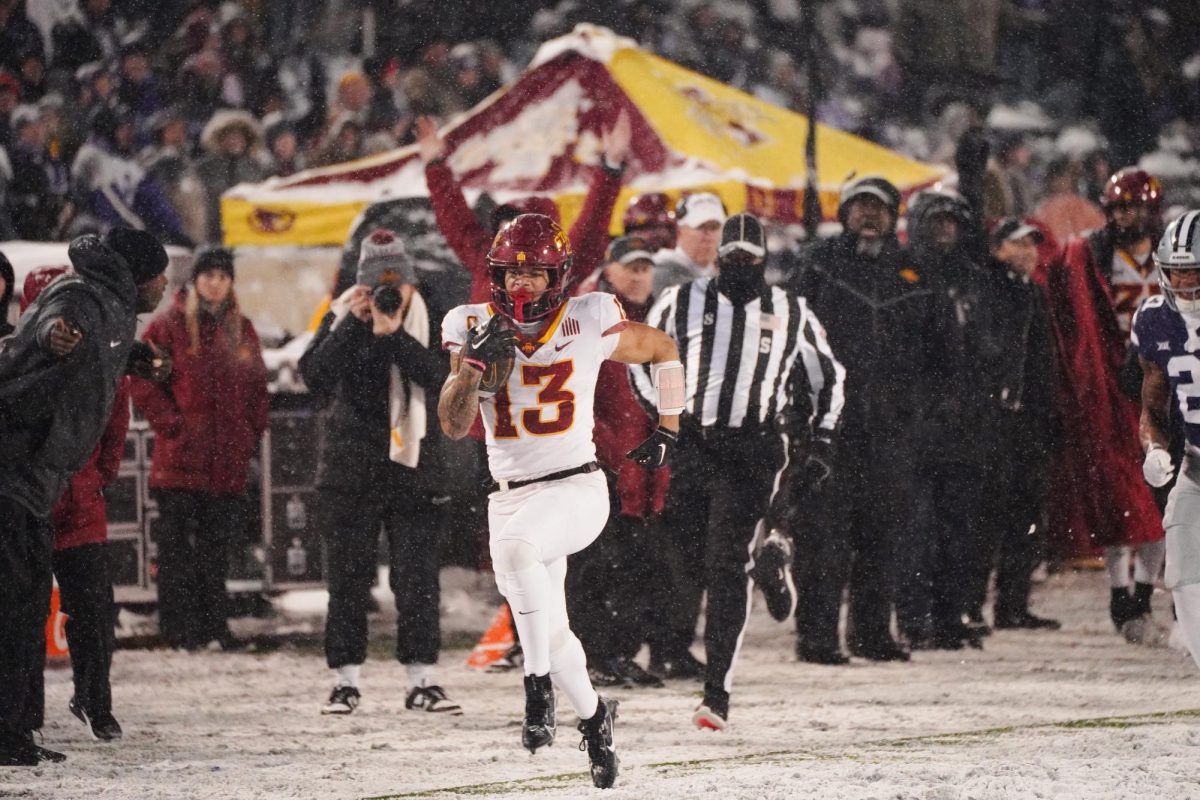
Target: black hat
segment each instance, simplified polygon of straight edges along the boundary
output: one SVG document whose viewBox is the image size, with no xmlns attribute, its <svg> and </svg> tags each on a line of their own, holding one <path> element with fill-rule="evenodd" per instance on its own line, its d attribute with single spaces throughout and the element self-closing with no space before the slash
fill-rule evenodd
<svg viewBox="0 0 1200 800">
<path fill-rule="evenodd" d="M 844 226 L 846 211 L 850 203 L 856 198 L 866 196 L 874 197 L 888 207 L 893 216 L 898 216 L 901 199 L 901 195 L 898 189 L 888 180 L 879 176 L 867 175 L 847 182 L 841 189 L 838 208 L 838 217 Z"/>
<path fill-rule="evenodd" d="M 1035 244 L 1042 244 L 1045 239 L 1043 232 L 1035 226 L 1025 222 L 1018 218 L 1010 217 L 1002 219 L 996 223 L 992 230 L 991 237 L 992 246 L 997 247 L 1006 241 L 1018 240 L 1027 236 L 1032 236 Z"/>
<path fill-rule="evenodd" d="M 168 257 L 161 243 L 152 235 L 144 231 L 127 228 L 114 228 L 102 237 L 105 244 L 123 258 L 129 267 L 135 284 L 139 285 L 149 282 L 163 273 L 168 265 Z"/>
<path fill-rule="evenodd" d="M 755 216 L 745 213 L 740 213 L 726 219 L 722 229 L 721 242 L 718 251 L 718 256 L 725 256 L 736 251 L 743 251 L 755 257 L 765 257 L 767 253 L 767 242 L 764 228 L 760 220 Z"/>
<path fill-rule="evenodd" d="M 644 238 L 637 236 L 624 236 L 613 240 L 608 249 L 606 256 L 606 262 L 618 262 L 624 265 L 640 259 L 653 260 L 654 248 Z"/>
<path fill-rule="evenodd" d="M 209 246 L 201 249 L 196 252 L 193 265 L 192 276 L 193 281 L 203 273 L 211 271 L 221 271 L 228 275 L 232 281 L 235 277 L 234 258 L 231 249 L 219 246 Z"/>
</svg>

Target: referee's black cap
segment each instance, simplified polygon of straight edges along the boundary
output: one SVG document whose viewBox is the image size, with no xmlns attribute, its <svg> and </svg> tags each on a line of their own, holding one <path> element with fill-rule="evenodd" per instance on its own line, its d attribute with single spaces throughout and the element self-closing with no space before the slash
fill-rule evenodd
<svg viewBox="0 0 1200 800">
<path fill-rule="evenodd" d="M 728 218 L 723 225 L 718 255 L 725 256 L 737 251 L 743 251 L 755 257 L 765 257 L 767 253 L 766 233 L 762 223 L 757 217 L 746 213 L 740 213 Z"/>
</svg>

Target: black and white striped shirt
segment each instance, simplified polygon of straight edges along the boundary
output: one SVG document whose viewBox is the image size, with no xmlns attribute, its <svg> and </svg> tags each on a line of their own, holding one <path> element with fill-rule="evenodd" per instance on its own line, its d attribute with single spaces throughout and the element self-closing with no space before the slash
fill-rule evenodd
<svg viewBox="0 0 1200 800">
<path fill-rule="evenodd" d="M 646 322 L 666 332 L 676 341 L 685 370 L 686 412 L 705 427 L 751 427 L 770 422 L 794 404 L 796 391 L 807 390 L 808 397 L 796 403 L 796 410 L 812 405 L 808 421 L 814 433 L 835 431 L 844 402 L 845 370 L 832 353 L 822 326 L 803 299 L 779 287 L 766 287 L 761 295 L 742 306 L 736 305 L 717 290 L 715 278 L 703 278 L 667 289 L 651 309 Z M 656 405 L 649 364 L 630 366 L 633 388 L 648 407 Z"/>
</svg>

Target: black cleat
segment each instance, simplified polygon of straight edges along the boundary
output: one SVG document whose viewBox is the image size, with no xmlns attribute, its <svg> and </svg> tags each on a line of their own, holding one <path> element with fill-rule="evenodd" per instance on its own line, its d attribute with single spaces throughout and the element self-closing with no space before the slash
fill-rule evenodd
<svg viewBox="0 0 1200 800">
<path fill-rule="evenodd" d="M 1014 630 L 1018 629 L 1033 630 L 1057 630 L 1061 629 L 1061 623 L 1056 620 L 1037 616 L 1027 611 L 1010 614 L 995 614 L 994 627 L 999 630 Z"/>
<path fill-rule="evenodd" d="M 606 687 L 621 687 L 628 688 L 631 682 L 625 674 L 619 669 L 616 659 L 608 659 L 589 666 L 588 671 L 589 678 L 593 686 Z"/>
<path fill-rule="evenodd" d="M 522 730 L 522 745 L 533 754 L 541 747 L 552 745 L 556 734 L 556 702 L 554 689 L 549 674 L 541 676 L 525 676 L 524 683 L 526 694 L 525 715 Z"/>
<path fill-rule="evenodd" d="M 619 769 L 619 759 L 615 749 L 614 738 L 614 721 L 617 717 L 618 701 L 600 696 L 596 713 L 589 719 L 579 721 L 577 728 L 583 737 L 578 749 L 587 751 L 590 763 L 590 770 L 594 786 L 598 788 L 611 788 L 615 783 Z"/>
<path fill-rule="evenodd" d="M 782 530 L 772 529 L 754 555 L 754 566 L 749 574 L 762 591 L 770 615 L 777 621 L 784 621 L 791 617 L 795 612 L 798 597 L 792 573 L 793 545 L 789 537 Z"/>
<path fill-rule="evenodd" d="M 462 715 L 463 711 L 460 705 L 449 699 L 444 689 L 438 685 L 415 687 L 406 695 L 405 708 L 411 710 L 420 710 L 431 713 L 440 714 L 447 714 L 453 716 Z"/>
<path fill-rule="evenodd" d="M 664 684 L 661 678 L 644 669 L 634 660 L 626 658 L 616 661 L 616 667 L 620 674 L 635 685 L 653 688 L 662 688 Z"/>
<path fill-rule="evenodd" d="M 910 661 L 910 653 L 889 637 L 879 642 L 865 643 L 851 643 L 850 650 L 852 655 L 873 661 L 884 662 L 896 661 L 905 662 Z"/>
<path fill-rule="evenodd" d="M 704 663 L 694 657 L 690 652 L 685 651 L 677 658 L 651 662 L 650 671 L 664 679 L 695 679 L 704 680 L 706 673 L 706 667 Z"/>
<path fill-rule="evenodd" d="M 32 732 L 5 732 L 0 732 L 0 766 L 35 766 L 42 762 L 53 763 L 60 763 L 66 761 L 66 755 L 39 746 L 34 743 Z"/>
<path fill-rule="evenodd" d="M 113 741 L 121 739 L 123 735 L 120 725 L 110 712 L 98 712 L 91 715 L 71 698 L 68 708 L 72 714 L 87 726 L 93 738 L 99 741 Z"/>
<path fill-rule="evenodd" d="M 1133 598 L 1125 587 L 1113 587 L 1110 593 L 1110 617 L 1118 633 L 1125 624 L 1139 616 L 1138 601 Z"/>
<path fill-rule="evenodd" d="M 523 665 L 523 652 L 521 646 L 518 642 L 508 649 L 500 658 L 488 665 L 486 671 L 492 673 L 498 673 L 509 672 L 519 668 Z"/>
<path fill-rule="evenodd" d="M 808 663 L 837 666 L 848 664 L 850 659 L 835 647 L 829 647 L 810 645 L 799 643 L 796 650 L 798 660 Z"/>
<path fill-rule="evenodd" d="M 361 697 L 359 690 L 355 687 L 344 685 L 337 685 L 332 691 L 328 701 L 321 709 L 321 714 L 346 715 L 352 713 L 359 704 Z"/>
</svg>

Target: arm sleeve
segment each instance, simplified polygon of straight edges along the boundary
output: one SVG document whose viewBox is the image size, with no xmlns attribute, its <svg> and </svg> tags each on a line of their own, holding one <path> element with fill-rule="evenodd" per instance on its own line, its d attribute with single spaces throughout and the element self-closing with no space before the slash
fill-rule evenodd
<svg viewBox="0 0 1200 800">
<path fill-rule="evenodd" d="M 117 476 L 124 451 L 124 446 L 130 418 L 130 396 L 128 379 L 122 379 L 118 384 L 111 415 L 100 440 L 97 467 L 104 485 L 110 484 Z"/>
<path fill-rule="evenodd" d="M 466 201 L 461 188 L 450 169 L 443 160 L 434 160 L 425 166 L 425 175 L 431 203 L 438 226 L 448 244 L 465 269 L 474 275 L 486 273 L 486 256 L 492 239 L 479 223 Z"/>
<path fill-rule="evenodd" d="M 800 353 L 800 362 L 795 370 L 797 377 L 803 377 L 807 385 L 812 411 L 811 423 L 814 435 L 831 436 L 836 431 L 844 404 L 845 370 L 832 352 L 824 329 L 817 317 L 808 309 L 804 300 L 800 298 L 798 307 L 801 318 L 802 339 Z"/>
<path fill-rule="evenodd" d="M 441 346 L 443 350 L 452 353 L 456 353 L 461 351 L 466 341 L 468 331 L 467 316 L 463 307 L 457 307 L 446 314 L 442 321 L 441 332 Z"/>
<path fill-rule="evenodd" d="M 597 292 L 587 296 L 599 304 L 598 312 L 600 328 L 602 333 L 600 341 L 602 359 L 609 359 L 619 343 L 620 332 L 628 321 L 626 314 L 618 298 L 613 294 Z"/>
<path fill-rule="evenodd" d="M 355 318 L 348 316 L 335 325 L 336 316 L 332 311 L 325 315 L 318 330 L 299 361 L 299 371 L 306 385 L 311 391 L 328 396 L 333 392 L 345 371 L 353 367 L 353 360 L 346 357 L 355 339 L 370 332 L 365 330 L 365 324 Z"/>
<path fill-rule="evenodd" d="M 646 412 L 653 417 L 657 417 L 657 394 L 654 388 L 651 376 L 650 364 L 633 364 L 628 366 L 632 388 L 635 397 Z M 674 316 L 680 286 L 675 286 L 666 290 L 654 304 L 647 316 L 647 324 L 662 330 L 678 342 L 675 333 Z M 686 353 L 680 352 L 681 360 L 686 359 Z"/>
<path fill-rule="evenodd" d="M 35 336 L 38 345 L 45 350 L 49 349 L 50 333 L 57 319 L 62 318 L 77 328 L 85 338 L 93 334 L 97 326 L 96 322 L 99 311 L 93 298 L 83 291 L 72 288 L 58 292 L 43 305 Z"/>
<path fill-rule="evenodd" d="M 133 401 L 156 432 L 170 434 L 179 430 L 182 425 L 182 417 L 173 397 L 165 386 L 161 384 L 136 377 L 130 377 L 129 386 Z M 161 318 L 157 318 L 150 324 L 143 337 L 144 341 L 151 342 L 174 359 L 176 354 L 171 344 L 168 326 L 162 323 Z"/>
<path fill-rule="evenodd" d="M 575 257 L 567 278 L 568 290 L 584 280 L 602 263 L 609 240 L 609 227 L 614 206 L 621 188 L 623 170 L 597 166 L 594 170 L 589 190 L 580 214 L 570 231 L 569 237 L 575 252 Z"/>
</svg>

